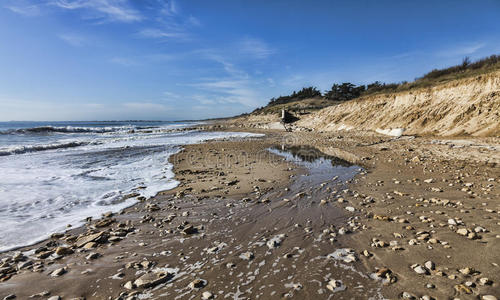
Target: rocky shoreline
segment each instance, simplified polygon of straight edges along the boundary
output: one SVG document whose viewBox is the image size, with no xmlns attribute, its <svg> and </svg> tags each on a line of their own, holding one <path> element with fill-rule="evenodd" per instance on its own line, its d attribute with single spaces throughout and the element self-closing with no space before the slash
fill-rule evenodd
<svg viewBox="0 0 500 300">
<path fill-rule="evenodd" d="M 50 240 L 0 255 L 0 297 L 6 299 L 263 299 L 295 298 L 300 299 L 397 299 L 497 299 L 499 287 L 500 240 L 499 139 L 436 140 L 419 137 L 390 138 L 364 132 L 338 133 L 289 133 L 256 130 L 268 134 L 263 138 L 244 140 L 224 140 L 186 146 L 184 150 L 171 158 L 179 185 L 176 189 L 159 194 L 117 214 L 105 214 L 101 220 L 89 220 L 85 226 L 52 236 Z M 358 166 L 358 175 L 346 181 L 333 178 L 314 180 L 307 168 L 268 151 L 274 145 L 309 146 Z M 236 130 L 219 126 L 208 130 Z"/>
</svg>

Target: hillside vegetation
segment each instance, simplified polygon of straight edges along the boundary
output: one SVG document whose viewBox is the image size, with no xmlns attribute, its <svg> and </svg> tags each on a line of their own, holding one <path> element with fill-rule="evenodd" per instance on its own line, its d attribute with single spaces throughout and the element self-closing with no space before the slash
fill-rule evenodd
<svg viewBox="0 0 500 300">
<path fill-rule="evenodd" d="M 385 83 L 378 81 L 365 85 L 356 85 L 350 82 L 338 83 L 334 83 L 330 90 L 323 93 L 315 87 L 305 87 L 298 91 L 293 91 L 290 95 L 280 96 L 276 98 L 272 98 L 266 106 L 257 109 L 252 112 L 253 114 L 272 113 L 285 108 L 292 111 L 301 110 L 308 110 L 312 111 L 358 98 L 376 94 L 391 93 L 405 91 L 434 86 L 455 80 L 489 73 L 500 69 L 500 56 L 493 55 L 473 62 L 467 56 L 463 59 L 461 64 L 442 69 L 435 69 L 427 73 L 411 82 L 404 81 L 399 83 Z"/>
<path fill-rule="evenodd" d="M 466 57 L 460 65 L 430 72 L 412 82 L 386 84 L 377 82 L 364 86 L 357 86 L 350 83 L 334 84 L 331 90 L 321 94 L 316 88 L 310 87 L 286 96 L 273 98 L 267 106 L 258 109 L 248 116 L 240 118 L 234 122 L 247 126 L 278 128 L 280 109 L 286 109 L 296 113 L 300 120 L 295 123 L 297 129 L 303 129 L 327 131 L 340 130 L 385 130 L 403 128 L 407 134 L 447 136 L 472 135 L 479 136 L 500 136 L 500 56 L 494 55 L 471 63 Z M 315 98 L 303 98 L 313 94 Z"/>
</svg>

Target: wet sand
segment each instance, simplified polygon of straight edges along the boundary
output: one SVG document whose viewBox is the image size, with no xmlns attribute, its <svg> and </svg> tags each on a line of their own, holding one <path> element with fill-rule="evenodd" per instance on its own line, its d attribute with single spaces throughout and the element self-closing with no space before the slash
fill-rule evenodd
<svg viewBox="0 0 500 300">
<path fill-rule="evenodd" d="M 500 231 L 500 194 L 498 186 L 500 156 L 497 139 L 458 141 L 452 142 L 406 137 L 395 139 L 365 133 L 333 134 L 266 132 L 267 137 L 244 140 L 215 141 L 186 147 L 171 159 L 180 186 L 125 210 L 120 214 L 89 222 L 84 228 L 75 229 L 23 250 L 24 255 L 13 251 L 1 254 L 0 277 L 0 298 L 13 295 L 22 300 L 39 293 L 40 300 L 60 295 L 62 299 L 276 299 L 366 299 L 428 297 L 438 299 L 479 299 L 485 295 L 499 295 Z"/>
</svg>

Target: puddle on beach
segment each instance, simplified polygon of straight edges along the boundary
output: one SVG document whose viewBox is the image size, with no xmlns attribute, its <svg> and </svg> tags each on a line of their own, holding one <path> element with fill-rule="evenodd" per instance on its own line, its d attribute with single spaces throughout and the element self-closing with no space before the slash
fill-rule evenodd
<svg viewBox="0 0 500 300">
<path fill-rule="evenodd" d="M 310 185 L 318 184 L 335 178 L 335 181 L 340 182 L 345 182 L 351 179 L 362 170 L 362 168 L 347 161 L 337 157 L 326 154 L 314 147 L 310 146 L 297 146 L 281 145 L 279 146 L 274 146 L 268 149 L 272 153 L 276 154 L 283 157 L 290 162 L 304 167 L 308 170 L 307 174 L 300 176 L 298 183 Z"/>
</svg>

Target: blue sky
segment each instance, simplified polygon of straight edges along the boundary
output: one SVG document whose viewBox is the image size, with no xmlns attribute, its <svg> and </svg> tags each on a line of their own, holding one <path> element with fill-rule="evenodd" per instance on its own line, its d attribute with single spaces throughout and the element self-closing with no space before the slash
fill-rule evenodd
<svg viewBox="0 0 500 300">
<path fill-rule="evenodd" d="M 500 0 L 463 1 L 459 0 L 425 1 L 380 0 L 372 1 L 220 0 L 173 0 L 0 0 L 0 121 L 17 120 L 87 120 L 142 119 L 177 120 L 229 116 L 249 111 L 266 104 L 271 97 L 286 94 L 311 84 L 325 91 L 335 82 L 369 83 L 376 80 L 388 82 L 411 80 L 432 69 L 460 63 L 465 55 L 473 59 L 500 53 Z"/>
</svg>

